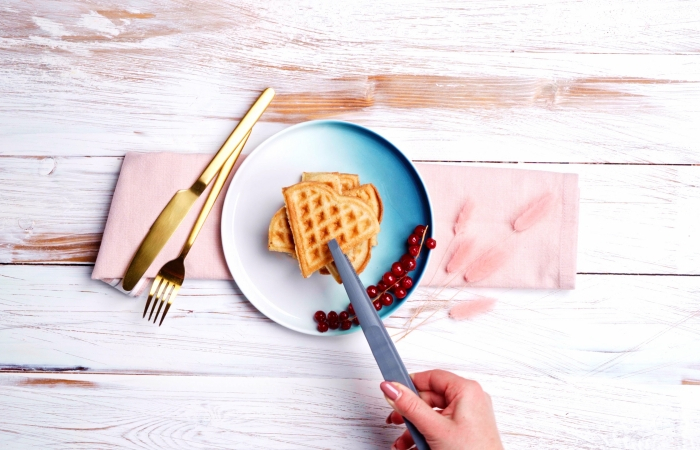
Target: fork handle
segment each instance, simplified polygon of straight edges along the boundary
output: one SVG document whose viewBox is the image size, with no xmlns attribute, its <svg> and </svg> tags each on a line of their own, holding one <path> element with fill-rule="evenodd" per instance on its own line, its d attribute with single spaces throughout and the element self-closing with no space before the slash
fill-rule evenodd
<svg viewBox="0 0 700 450">
<path fill-rule="evenodd" d="M 180 258 L 184 259 L 189 252 L 206 220 L 224 185 L 232 169 L 241 153 L 243 148 L 247 142 L 251 132 L 249 130 L 243 139 L 233 151 L 222 167 L 215 182 L 195 223 L 180 253 Z"/>
<path fill-rule="evenodd" d="M 254 125 L 259 119 L 271 102 L 275 95 L 274 89 L 270 88 L 266 88 L 243 117 L 219 150 L 199 178 L 192 187 L 196 191 L 202 192 L 208 185 L 227 159 L 234 153 L 237 145 L 244 141 Z"/>
</svg>

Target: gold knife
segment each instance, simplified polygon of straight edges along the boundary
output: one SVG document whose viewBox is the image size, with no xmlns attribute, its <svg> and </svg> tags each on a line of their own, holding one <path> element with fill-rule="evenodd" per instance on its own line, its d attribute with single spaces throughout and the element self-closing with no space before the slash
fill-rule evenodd
<svg viewBox="0 0 700 450">
<path fill-rule="evenodd" d="M 273 99 L 275 93 L 272 88 L 267 88 L 261 94 L 230 135 L 196 182 L 188 189 L 178 191 L 172 198 L 155 221 L 140 245 L 129 266 L 123 280 L 123 289 L 130 292 L 143 276 L 161 250 L 185 217 L 197 199 L 220 170 L 226 160 L 235 153 L 237 159 L 253 126 L 258 120 Z"/>
</svg>

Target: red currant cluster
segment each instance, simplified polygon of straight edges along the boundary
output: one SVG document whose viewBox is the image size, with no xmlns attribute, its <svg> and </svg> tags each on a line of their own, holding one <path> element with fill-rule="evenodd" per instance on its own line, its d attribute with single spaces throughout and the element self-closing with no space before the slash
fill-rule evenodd
<svg viewBox="0 0 700 450">
<path fill-rule="evenodd" d="M 408 252 L 401 257 L 399 261 L 393 263 L 390 271 L 386 272 L 378 283 L 367 287 L 367 294 L 373 302 L 374 307 L 378 311 L 393 304 L 394 300 L 392 293 L 400 300 L 406 297 L 408 291 L 413 285 L 413 279 L 407 274 L 417 268 L 416 260 L 424 244 L 430 251 L 436 247 L 436 241 L 432 238 L 424 239 L 427 232 L 427 226 L 418 225 L 407 240 Z M 323 334 L 330 329 L 334 330 L 338 329 L 347 330 L 353 325 L 359 325 L 359 321 L 355 314 L 352 304 L 349 304 L 346 310 L 339 313 L 331 311 L 327 314 L 323 311 L 317 311 L 314 315 L 314 319 L 318 324 L 316 329 Z"/>
</svg>

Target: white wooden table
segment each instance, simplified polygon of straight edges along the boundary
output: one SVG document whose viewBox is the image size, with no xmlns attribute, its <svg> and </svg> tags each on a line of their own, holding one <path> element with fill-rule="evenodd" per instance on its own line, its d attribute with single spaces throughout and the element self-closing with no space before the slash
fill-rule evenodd
<svg viewBox="0 0 700 450">
<path fill-rule="evenodd" d="M 334 117 L 370 126 L 393 141 L 414 160 L 579 172 L 582 203 L 576 291 L 474 290 L 458 294 L 457 300 L 486 295 L 499 299 L 494 311 L 469 322 L 453 322 L 442 308 L 428 324 L 397 343 L 410 371 L 440 367 L 480 381 L 494 400 L 498 422 L 508 449 L 700 449 L 700 232 L 700 8 L 695 1 L 484 1 L 466 2 L 390 1 L 318 2 L 228 1 L 3 1 L 0 6 L 0 448 L 241 448 L 388 448 L 400 431 L 383 423 L 388 410 L 377 385 L 380 376 L 361 334 L 335 339 L 304 336 L 275 325 L 250 305 L 231 282 L 187 281 L 165 327 L 157 328 L 140 319 L 144 299 L 131 299 L 90 277 L 122 158 L 126 151 L 214 152 L 260 89 L 272 85 L 280 94 L 253 133 L 248 149 L 285 127 L 308 119 Z M 427 295 L 423 289 L 387 325 L 397 334 Z"/>
</svg>

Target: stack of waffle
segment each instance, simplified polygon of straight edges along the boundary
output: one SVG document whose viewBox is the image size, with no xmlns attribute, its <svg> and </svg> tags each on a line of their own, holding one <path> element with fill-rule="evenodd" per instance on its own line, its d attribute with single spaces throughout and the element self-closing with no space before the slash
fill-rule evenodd
<svg viewBox="0 0 700 450">
<path fill-rule="evenodd" d="M 330 240 L 336 239 L 344 253 L 348 256 L 357 273 L 361 273 L 369 263 L 372 247 L 377 245 L 377 239 L 383 214 L 383 207 L 380 195 L 373 184 L 360 185 L 359 175 L 333 172 L 304 172 L 302 176 L 301 182 L 283 189 L 284 205 L 273 216 L 269 226 L 268 247 L 270 251 L 284 252 L 297 259 L 303 276 L 307 278 L 317 271 L 323 275 L 331 274 L 337 282 L 342 283 L 327 245 Z"/>
</svg>

